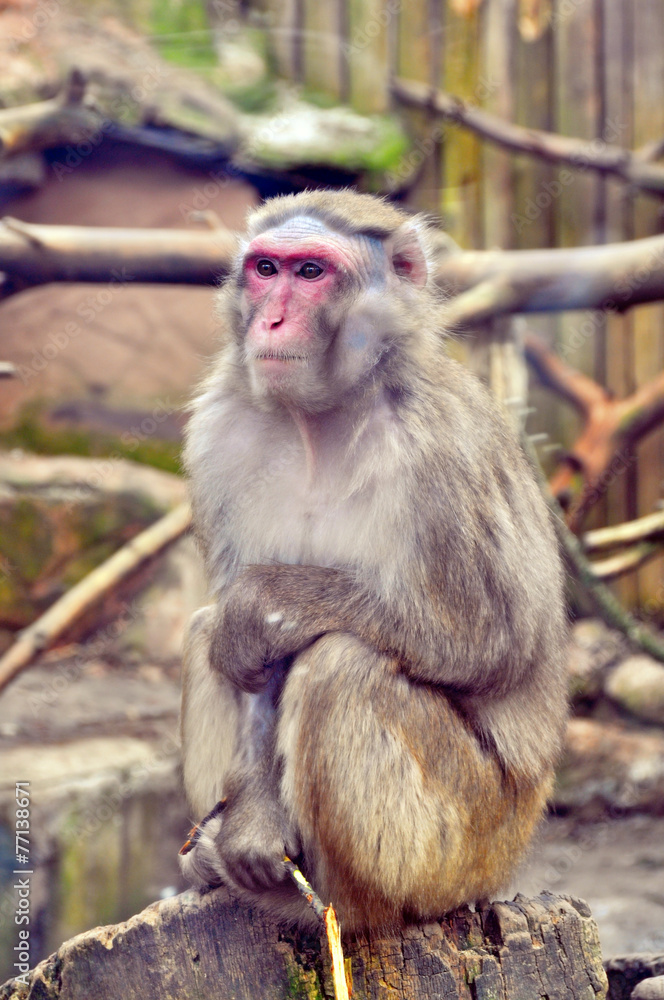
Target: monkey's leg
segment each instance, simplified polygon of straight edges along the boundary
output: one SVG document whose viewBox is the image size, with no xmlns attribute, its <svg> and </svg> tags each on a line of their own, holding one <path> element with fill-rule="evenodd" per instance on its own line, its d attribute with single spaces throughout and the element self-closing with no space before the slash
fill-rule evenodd
<svg viewBox="0 0 664 1000">
<path fill-rule="evenodd" d="M 547 786 L 508 775 L 491 752 L 483 749 L 471 727 L 440 689 L 412 683 L 399 669 L 398 661 L 379 654 L 349 634 L 335 633 L 323 637 L 298 656 L 287 677 L 282 700 L 277 746 L 284 761 L 282 797 L 300 831 L 308 874 L 319 895 L 337 905 L 344 929 L 400 924 L 404 919 L 437 916 L 457 906 L 496 892 L 506 882 L 537 821 L 546 798 Z"/>
<path fill-rule="evenodd" d="M 190 838 L 180 852 L 181 867 L 188 880 L 202 887 L 224 884 L 245 898 L 273 890 L 286 880 L 284 854 L 297 854 L 299 847 L 289 828 L 279 798 L 279 766 L 275 756 L 276 704 L 283 685 L 283 667 L 275 665 L 268 686 L 259 694 L 239 693 L 235 752 L 219 788 L 224 796 L 190 833 Z"/>
<path fill-rule="evenodd" d="M 184 647 L 182 703 L 180 724 L 184 783 L 190 805 L 198 816 L 208 812 L 222 796 L 225 779 L 234 757 L 239 723 L 241 695 L 231 683 L 209 668 L 209 647 L 211 630 L 215 622 L 216 606 L 212 604 L 197 611 L 191 620 Z"/>
<path fill-rule="evenodd" d="M 226 884 L 238 895 L 253 902 L 266 895 L 280 915 L 292 908 L 297 915 L 304 907 L 289 879 L 283 863 L 284 853 L 297 856 L 300 844 L 287 819 L 278 795 L 280 766 L 275 753 L 276 725 L 276 705 L 283 686 L 284 664 L 272 665 L 269 683 L 259 695 L 241 692 L 209 666 L 209 642 L 215 607 L 203 608 L 193 620 L 186 645 L 182 717 L 183 764 L 185 785 L 192 806 L 200 813 L 210 811 L 199 824 L 179 861 L 186 878 L 201 887 Z M 224 796 L 223 809 L 214 805 Z"/>
</svg>

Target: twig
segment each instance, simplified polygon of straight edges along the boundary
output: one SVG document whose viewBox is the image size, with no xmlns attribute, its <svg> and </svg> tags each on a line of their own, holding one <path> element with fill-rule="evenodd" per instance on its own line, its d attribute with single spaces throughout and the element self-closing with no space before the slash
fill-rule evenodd
<svg viewBox="0 0 664 1000">
<path fill-rule="evenodd" d="M 566 525 L 560 505 L 548 486 L 536 452 L 526 433 L 522 433 L 521 438 L 522 445 L 535 474 L 546 502 L 553 514 L 553 521 L 560 544 L 569 565 L 579 583 L 586 591 L 593 601 L 601 617 L 608 625 L 621 631 L 633 645 L 643 650 L 660 662 L 664 662 L 664 645 L 619 603 L 611 591 L 596 576 L 592 565 L 584 553 L 580 541 Z"/>
<path fill-rule="evenodd" d="M 22 632 L 14 643 L 0 660 L 0 691 L 22 670 L 30 664 L 36 656 L 47 648 L 90 607 L 137 568 L 144 561 L 152 557 L 183 534 L 189 526 L 191 518 L 189 505 L 183 502 L 142 532 L 89 574 L 58 600 L 36 621 Z"/>
<path fill-rule="evenodd" d="M 297 866 L 286 856 L 283 860 L 287 870 L 293 879 L 299 892 L 305 898 L 319 918 L 324 919 L 325 911 L 326 907 L 318 895 Z"/>
<path fill-rule="evenodd" d="M 590 169 L 605 175 L 609 174 L 644 191 L 664 198 L 664 169 L 649 162 L 648 158 L 603 141 L 587 141 L 540 130 L 519 126 L 465 103 L 458 98 L 439 90 L 433 90 L 425 84 L 396 78 L 392 85 L 392 94 L 404 104 L 425 109 L 430 113 L 459 124 L 483 138 L 515 153 L 528 154 L 550 162 L 565 164 L 576 169 Z"/>
<path fill-rule="evenodd" d="M 312 907 L 317 916 L 324 921 L 332 965 L 332 974 L 334 991 L 336 1000 L 349 1000 L 349 991 L 345 971 L 345 963 L 341 941 L 340 929 L 333 906 L 325 906 L 318 895 L 299 869 L 289 858 L 285 856 L 284 863 L 298 890 Z"/>
</svg>

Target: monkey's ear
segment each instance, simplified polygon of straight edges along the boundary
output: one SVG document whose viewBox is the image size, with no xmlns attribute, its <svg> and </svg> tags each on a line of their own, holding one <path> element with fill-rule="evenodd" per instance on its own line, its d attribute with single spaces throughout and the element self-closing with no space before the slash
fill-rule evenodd
<svg viewBox="0 0 664 1000">
<path fill-rule="evenodd" d="M 403 224 L 388 241 L 388 253 L 390 254 L 393 268 L 398 277 L 418 287 L 423 287 L 426 283 L 428 276 L 428 263 L 422 240 L 422 235 L 417 225 L 410 221 Z"/>
</svg>

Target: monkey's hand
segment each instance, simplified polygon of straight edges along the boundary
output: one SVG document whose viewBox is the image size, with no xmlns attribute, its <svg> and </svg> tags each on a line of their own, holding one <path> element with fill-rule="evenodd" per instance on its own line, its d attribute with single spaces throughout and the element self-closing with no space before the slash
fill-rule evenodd
<svg viewBox="0 0 664 1000">
<path fill-rule="evenodd" d="M 248 566 L 226 588 L 219 601 L 217 619 L 213 627 L 210 650 L 210 663 L 243 691 L 254 692 L 262 691 L 271 680 L 272 664 L 298 652 L 329 631 L 350 631 L 369 641 L 378 641 L 379 635 L 363 619 L 367 603 L 348 574 L 334 568 L 276 564 Z"/>
<path fill-rule="evenodd" d="M 302 608 L 304 597 L 284 594 L 279 583 L 283 566 L 250 566 L 237 576 L 227 587 L 219 600 L 217 617 L 212 632 L 210 651 L 210 663 L 242 690 L 253 693 L 261 692 L 269 683 L 272 675 L 271 665 L 289 655 L 297 652 L 317 636 L 311 632 L 313 624 Z M 318 626 L 318 635 L 326 631 Z"/>
</svg>

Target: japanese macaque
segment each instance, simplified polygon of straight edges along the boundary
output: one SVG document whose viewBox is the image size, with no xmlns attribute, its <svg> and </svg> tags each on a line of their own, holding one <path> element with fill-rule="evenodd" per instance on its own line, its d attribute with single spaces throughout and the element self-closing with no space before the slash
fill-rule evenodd
<svg viewBox="0 0 664 1000">
<path fill-rule="evenodd" d="M 436 917 L 465 902 L 485 899 L 504 887 L 525 849 L 548 797 L 566 711 L 563 659 L 565 630 L 561 567 L 550 517 L 523 455 L 493 400 L 473 375 L 446 355 L 427 224 L 372 196 L 326 190 L 273 199 L 255 212 L 220 297 L 225 342 L 193 405 L 185 452 L 198 539 L 203 550 L 213 602 L 194 616 L 186 647 L 182 720 L 184 782 L 196 814 L 208 813 L 181 860 L 185 874 L 198 886 L 221 885 L 286 922 L 305 926 L 318 920 L 287 877 L 283 856 L 295 859 L 325 901 L 333 901 L 345 931 L 397 927 L 405 921 Z"/>
</svg>

